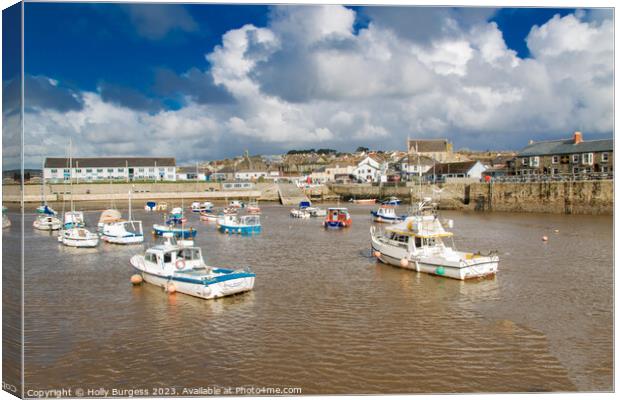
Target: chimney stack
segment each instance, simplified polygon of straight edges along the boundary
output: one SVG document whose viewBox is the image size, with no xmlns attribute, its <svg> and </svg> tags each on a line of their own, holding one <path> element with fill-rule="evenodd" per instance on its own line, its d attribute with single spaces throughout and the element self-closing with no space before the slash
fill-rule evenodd
<svg viewBox="0 0 620 400">
<path fill-rule="evenodd" d="M 575 131 L 573 136 L 573 140 L 574 144 L 578 144 L 582 142 L 583 140 L 582 133 L 579 131 Z"/>
</svg>

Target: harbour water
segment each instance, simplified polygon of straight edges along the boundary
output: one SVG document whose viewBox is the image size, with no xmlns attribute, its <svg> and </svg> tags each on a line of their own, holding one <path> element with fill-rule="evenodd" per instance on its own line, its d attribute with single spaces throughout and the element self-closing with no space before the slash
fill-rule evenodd
<svg viewBox="0 0 620 400">
<path fill-rule="evenodd" d="M 303 394 L 573 391 L 613 391 L 613 217 L 528 214 L 443 212 L 442 217 L 454 219 L 455 247 L 465 250 L 498 250 L 501 262 L 496 278 L 463 282 L 418 273 L 378 263 L 371 257 L 369 244 L 370 206 L 351 206 L 353 227 L 338 231 L 324 231 L 320 219 L 300 220 L 289 218 L 289 207 L 262 205 L 263 232 L 253 238 L 219 234 L 213 223 L 201 222 L 195 214 L 188 213 L 189 224 L 199 228 L 195 243 L 202 247 L 210 266 L 251 266 L 257 276 L 254 292 L 210 302 L 180 294 L 169 295 L 153 285 L 131 286 L 129 257 L 143 251 L 143 246 L 121 246 L 102 243 L 95 249 L 63 248 L 52 234 L 32 230 L 33 213 L 25 216 L 25 380 L 27 389 L 72 388 L 174 388 L 169 394 L 181 394 L 183 388 L 252 386 L 257 387 L 301 388 Z M 162 219 L 161 214 L 134 210 L 134 218 L 143 220 L 145 230 Z M 85 212 L 90 228 L 96 226 L 100 211 Z M 4 240 L 19 233 L 16 223 L 3 231 Z M 155 241 L 147 234 L 146 247 Z"/>
</svg>

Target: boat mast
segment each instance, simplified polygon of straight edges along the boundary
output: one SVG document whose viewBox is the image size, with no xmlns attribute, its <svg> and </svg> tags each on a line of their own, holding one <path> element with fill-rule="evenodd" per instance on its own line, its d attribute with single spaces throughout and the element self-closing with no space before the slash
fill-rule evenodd
<svg viewBox="0 0 620 400">
<path fill-rule="evenodd" d="M 70 204 L 72 214 L 74 211 L 74 202 L 72 188 L 72 142 L 70 137 L 69 144 L 69 177 L 70 183 L 71 199 Z"/>
<path fill-rule="evenodd" d="M 128 213 L 128 220 L 131 221 L 132 221 L 132 215 L 131 198 L 131 188 L 128 193 L 128 203 L 129 201 L 128 208 L 129 208 Z"/>
</svg>

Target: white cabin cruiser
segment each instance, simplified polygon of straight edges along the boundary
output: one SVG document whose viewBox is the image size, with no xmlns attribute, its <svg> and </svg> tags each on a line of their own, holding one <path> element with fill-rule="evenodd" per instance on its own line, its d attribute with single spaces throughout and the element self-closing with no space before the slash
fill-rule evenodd
<svg viewBox="0 0 620 400">
<path fill-rule="evenodd" d="M 66 246 L 73 247 L 96 247 L 99 241 L 99 237 L 96 233 L 92 233 L 88 230 L 84 228 L 76 227 L 67 229 L 61 231 L 58 237 L 58 241 Z"/>
<path fill-rule="evenodd" d="M 174 284 L 174 290 L 186 294 L 206 299 L 212 299 L 252 290 L 254 285 L 255 275 L 248 267 L 235 270 L 209 266 L 204 263 L 200 247 L 179 245 L 174 238 L 165 237 L 163 243 L 147 249 L 144 255 L 135 255 L 131 258 L 130 262 L 146 282 L 163 287 L 170 291 L 170 286 Z"/>
<path fill-rule="evenodd" d="M 64 228 L 67 229 L 78 227 L 85 227 L 84 217 L 84 213 L 81 211 L 72 211 L 64 212 Z"/>
<path fill-rule="evenodd" d="M 46 214 L 42 214 L 37 217 L 33 223 L 33 227 L 38 230 L 42 230 L 46 231 L 57 230 L 61 229 L 63 224 L 62 224 L 61 220 L 53 215 Z"/>
<path fill-rule="evenodd" d="M 374 256 L 384 263 L 421 272 L 463 280 L 495 274 L 498 269 L 499 257 L 494 254 L 483 255 L 479 252 L 475 253 L 458 251 L 444 244 L 443 238 L 451 237 L 453 233 L 445 231 L 436 214 L 434 206 L 425 201 L 420 203 L 418 214 L 408 217 L 402 222 L 386 228 L 384 232 L 378 232 L 373 225 L 370 230 L 372 251 Z"/>
<path fill-rule="evenodd" d="M 208 201 L 202 203 L 200 202 L 194 202 L 191 204 L 191 208 L 192 212 L 197 213 L 205 212 L 210 211 L 214 207 L 213 203 L 212 203 Z"/>
</svg>

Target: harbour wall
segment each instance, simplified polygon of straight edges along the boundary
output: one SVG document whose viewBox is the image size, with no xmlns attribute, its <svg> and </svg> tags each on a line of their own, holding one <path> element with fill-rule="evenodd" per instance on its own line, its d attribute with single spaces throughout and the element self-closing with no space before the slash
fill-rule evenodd
<svg viewBox="0 0 620 400">
<path fill-rule="evenodd" d="M 598 214 L 609 215 L 613 214 L 614 189 L 613 180 L 545 182 L 509 183 L 453 182 L 434 185 L 421 185 L 409 184 L 405 186 L 377 186 L 365 184 L 330 185 L 330 190 L 344 199 L 382 198 L 395 196 L 407 201 L 416 200 L 421 197 L 432 197 L 439 200 L 439 207 L 445 209 L 491 211 L 560 213 L 571 214 Z"/>
<path fill-rule="evenodd" d="M 533 212 L 579 214 L 604 214 L 611 215 L 613 211 L 613 180 L 591 181 L 541 182 L 517 183 L 486 183 L 466 181 L 455 181 L 434 185 L 417 185 L 413 183 L 397 186 L 362 184 L 331 184 L 313 189 L 305 193 L 314 201 L 322 199 L 332 201 L 339 197 L 343 200 L 396 196 L 407 202 L 423 197 L 432 197 L 439 200 L 439 206 L 443 209 L 520 212 Z M 133 190 L 132 199 L 137 200 L 151 200 L 182 199 L 193 200 L 206 199 L 211 200 L 256 199 L 263 201 L 279 201 L 278 185 L 273 183 L 256 183 L 251 190 L 223 190 L 220 183 L 192 182 L 175 183 L 153 183 L 73 184 L 74 201 L 103 201 L 112 199 L 127 200 L 129 190 Z M 70 200 L 69 187 L 61 184 L 50 184 L 45 186 L 44 194 L 47 202 Z M 37 203 L 41 201 L 41 186 L 34 185 L 24 185 L 24 201 L 28 203 Z M 20 202 L 19 185 L 3 185 L 3 202 Z"/>
</svg>

